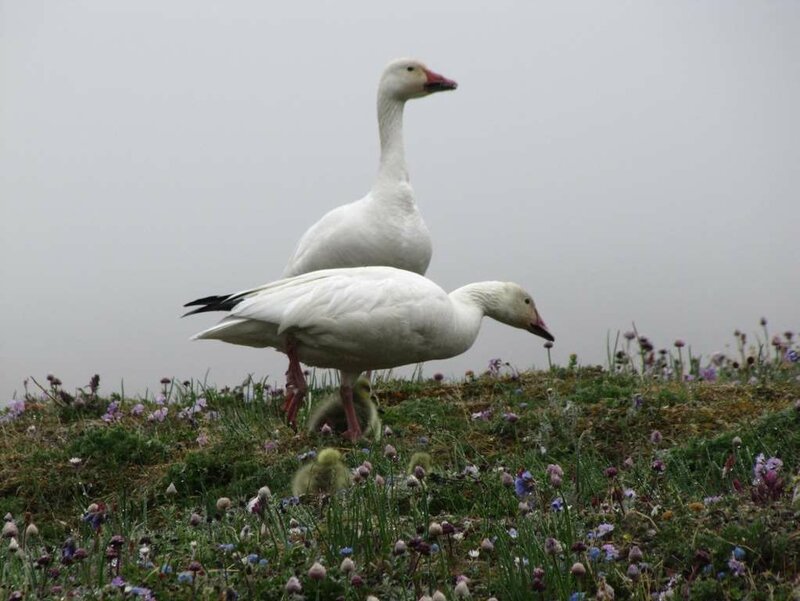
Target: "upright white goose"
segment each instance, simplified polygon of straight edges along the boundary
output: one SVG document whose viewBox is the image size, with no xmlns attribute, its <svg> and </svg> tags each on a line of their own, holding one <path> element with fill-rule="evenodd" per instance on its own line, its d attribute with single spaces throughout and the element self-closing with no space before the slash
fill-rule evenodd
<svg viewBox="0 0 800 601">
<path fill-rule="evenodd" d="M 306 387 L 299 361 L 313 366 L 338 369 L 341 373 L 340 393 L 348 424 L 346 436 L 353 440 L 360 438 L 361 430 L 353 405 L 353 385 L 363 371 L 389 368 L 459 355 L 471 347 L 477 336 L 484 315 L 550 340 L 554 340 L 537 311 L 532 297 L 517 284 L 493 281 L 469 284 L 447 294 L 436 284 L 420 275 L 391 267 L 361 267 L 318 271 L 281 280 L 235 294 L 209 297 L 186 304 L 199 307 L 186 315 L 209 311 L 230 311 L 218 325 L 196 334 L 192 339 L 215 339 L 234 344 L 275 348 L 290 356 L 289 376 L 294 386 Z M 290 421 L 294 420 L 302 399 L 294 396 L 287 409 Z"/>
<path fill-rule="evenodd" d="M 457 83 L 430 70 L 421 62 L 410 59 L 400 59 L 391 62 L 384 70 L 378 87 L 377 108 L 381 153 L 377 179 L 368 194 L 360 200 L 337 207 L 326 214 L 306 231 L 300 240 L 284 271 L 284 278 L 322 269 L 376 265 L 391 266 L 424 274 L 430 262 L 432 250 L 429 232 L 417 208 L 409 181 L 404 152 L 403 133 L 403 112 L 406 101 L 442 91 L 456 89 Z"/>
<path fill-rule="evenodd" d="M 432 248 L 429 232 L 416 206 L 405 160 L 403 137 L 403 114 L 406 101 L 443 91 L 456 89 L 457 83 L 432 71 L 419 61 L 412 59 L 400 59 L 390 62 L 382 73 L 377 93 L 377 110 L 381 152 L 378 174 L 373 187 L 363 199 L 334 208 L 308 229 L 300 240 L 284 271 L 284 278 L 323 269 L 377 265 L 391 266 L 424 274 L 431 260 Z M 286 351 L 290 361 L 287 379 L 286 411 L 297 397 L 302 400 L 306 393 L 302 371 L 291 348 Z M 294 416 L 289 413 L 289 422 L 294 425 Z"/>
</svg>

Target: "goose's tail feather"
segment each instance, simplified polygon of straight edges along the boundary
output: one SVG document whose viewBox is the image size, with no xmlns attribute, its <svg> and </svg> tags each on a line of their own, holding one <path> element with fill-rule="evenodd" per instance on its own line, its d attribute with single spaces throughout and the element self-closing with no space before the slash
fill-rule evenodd
<svg viewBox="0 0 800 601">
<path fill-rule="evenodd" d="M 223 295 L 208 296 L 194 300 L 185 304 L 184 307 L 190 307 L 197 306 L 198 308 L 192 310 L 182 315 L 184 317 L 205 312 L 228 311 L 232 310 L 242 299 L 236 295 L 227 294 Z"/>
</svg>

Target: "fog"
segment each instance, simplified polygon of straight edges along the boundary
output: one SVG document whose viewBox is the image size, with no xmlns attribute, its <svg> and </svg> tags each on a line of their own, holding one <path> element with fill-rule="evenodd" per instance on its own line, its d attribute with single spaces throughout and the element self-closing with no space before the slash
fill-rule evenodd
<svg viewBox="0 0 800 601">
<path fill-rule="evenodd" d="M 69 390 L 101 374 L 101 392 L 151 393 L 163 376 L 234 385 L 250 374 L 282 382 L 285 359 L 276 352 L 187 339 L 219 319 L 217 314 L 181 319 L 182 304 L 199 296 L 236 291 L 277 279 L 302 232 L 329 209 L 364 196 L 374 179 L 379 155 L 374 96 L 382 67 L 393 58 L 412 55 L 459 83 L 459 90 L 409 102 L 405 119 L 406 154 L 417 201 L 434 239 L 434 257 L 427 275 L 447 290 L 489 278 L 516 281 L 530 290 L 556 339 L 553 358 L 562 364 L 574 352 L 582 363 L 606 362 L 606 338 L 635 325 L 661 348 L 682 337 L 696 354 L 725 350 L 735 327 L 753 333 L 764 315 L 772 331 L 799 330 L 800 264 L 798 257 L 800 166 L 800 4 L 792 2 L 512 2 L 294 3 L 187 1 L 17 1 L 0 2 L 0 400 L 21 394 L 23 379 L 55 373 Z M 487 320 L 473 349 L 458 358 L 424 365 L 424 373 L 458 377 L 497 356 L 521 369 L 547 366 L 541 339 Z"/>
</svg>

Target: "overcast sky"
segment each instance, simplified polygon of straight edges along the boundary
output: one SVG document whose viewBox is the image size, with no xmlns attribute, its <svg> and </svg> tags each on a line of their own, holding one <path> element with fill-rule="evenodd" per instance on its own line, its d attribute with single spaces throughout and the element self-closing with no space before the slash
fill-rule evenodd
<svg viewBox="0 0 800 601">
<path fill-rule="evenodd" d="M 555 357 L 561 363 L 574 351 L 584 363 L 605 362 L 605 336 L 635 324 L 661 347 L 683 337 L 699 353 L 723 350 L 736 327 L 755 333 L 761 315 L 775 331 L 800 329 L 800 148 L 800 2 L 466 2 L 297 2 L 3 0 L 0 12 L 0 398 L 10 398 L 26 377 L 56 373 L 70 390 L 100 373 L 103 391 L 151 392 L 163 375 L 234 385 L 250 373 L 282 380 L 286 361 L 275 352 L 187 339 L 216 321 L 216 314 L 180 319 L 182 303 L 207 294 L 233 292 L 278 278 L 300 234 L 327 210 L 363 196 L 373 181 L 379 156 L 374 94 L 384 63 L 399 56 L 414 56 L 459 83 L 459 90 L 409 102 L 405 122 L 406 153 L 418 204 L 433 236 L 434 254 L 428 276 L 448 290 L 476 280 L 515 280 L 531 291 L 556 340 Z M 497 356 L 522 368 L 546 365 L 541 339 L 487 320 L 473 349 L 462 357 L 426 365 L 425 372 L 459 376 Z"/>
</svg>

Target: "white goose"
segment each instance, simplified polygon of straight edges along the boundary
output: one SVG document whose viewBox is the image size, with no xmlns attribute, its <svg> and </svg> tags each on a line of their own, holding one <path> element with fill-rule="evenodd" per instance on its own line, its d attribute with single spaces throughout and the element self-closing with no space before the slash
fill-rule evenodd
<svg viewBox="0 0 800 601">
<path fill-rule="evenodd" d="M 436 92 L 456 89 L 457 83 L 429 70 L 422 62 L 410 59 L 401 59 L 391 62 L 383 71 L 378 88 L 377 107 L 381 154 L 377 179 L 368 194 L 360 200 L 337 207 L 326 214 L 306 231 L 300 240 L 284 271 L 284 278 L 323 269 L 375 265 L 386 265 L 424 274 L 430 262 L 432 251 L 429 232 L 417 208 L 409 181 L 404 153 L 403 134 L 403 112 L 406 101 L 426 96 Z"/>
<path fill-rule="evenodd" d="M 431 360 L 449 358 L 465 352 L 475 341 L 484 315 L 550 340 L 554 340 L 537 311 L 531 296 L 516 284 L 492 281 L 469 284 L 448 294 L 433 282 L 418 274 L 390 267 L 361 267 L 318 271 L 278 281 L 235 294 L 202 298 L 185 305 L 199 307 L 186 315 L 209 311 L 230 311 L 218 325 L 196 334 L 192 339 L 215 339 L 234 344 L 275 348 L 290 356 L 289 377 L 294 385 L 305 386 L 300 361 L 313 366 L 338 369 L 341 373 L 340 392 L 348 424 L 347 437 L 354 441 L 360 437 L 361 430 L 353 405 L 353 386 L 360 374 L 368 370 L 384 369 Z M 292 424 L 302 398 L 295 395 L 286 409 Z"/>
<path fill-rule="evenodd" d="M 456 89 L 457 83 L 432 71 L 419 61 L 411 59 L 399 59 L 387 64 L 380 79 L 377 96 L 377 110 L 381 153 L 377 178 L 369 193 L 360 200 L 337 207 L 326 214 L 306 231 L 300 240 L 284 271 L 284 278 L 323 269 L 377 265 L 391 266 L 424 274 L 431 260 L 432 246 L 429 232 L 416 206 L 406 167 L 403 138 L 403 113 L 406 101 L 443 91 Z M 296 396 L 301 400 L 306 394 L 305 380 L 293 351 L 290 347 L 287 352 L 291 363 L 287 372 L 287 395 L 284 407 L 288 411 Z M 291 413 L 289 423 L 294 424 Z"/>
</svg>

